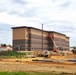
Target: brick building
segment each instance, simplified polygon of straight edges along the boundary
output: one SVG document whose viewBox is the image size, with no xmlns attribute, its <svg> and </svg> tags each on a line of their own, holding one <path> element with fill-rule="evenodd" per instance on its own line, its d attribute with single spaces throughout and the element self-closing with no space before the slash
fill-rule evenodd
<svg viewBox="0 0 76 75">
<path fill-rule="evenodd" d="M 36 28 L 23 26 L 21 27 L 15 27 L 11 28 L 13 29 L 13 46 L 14 50 L 16 50 L 20 49 L 22 51 L 29 50 L 27 51 L 36 50 L 50 50 L 48 51 L 54 50 L 55 46 L 56 48 L 56 45 L 59 50 L 69 50 L 69 37 L 68 37 L 64 34 L 59 33 L 54 31 L 44 31 L 44 29 L 42 33 L 42 30 Z M 54 41 L 52 41 L 53 38 Z M 43 37 L 42 35 L 43 32 Z M 50 38 L 52 37 L 52 39 Z M 51 34 L 51 37 L 50 36 Z"/>
</svg>

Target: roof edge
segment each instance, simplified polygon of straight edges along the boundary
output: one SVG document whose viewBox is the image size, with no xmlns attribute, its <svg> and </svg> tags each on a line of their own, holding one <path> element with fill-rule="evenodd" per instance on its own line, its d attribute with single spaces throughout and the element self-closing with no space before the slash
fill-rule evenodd
<svg viewBox="0 0 76 75">
<path fill-rule="evenodd" d="M 41 29 L 36 28 L 32 27 L 22 26 L 18 27 L 14 27 L 10 28 L 13 29 L 24 28 L 29 28 L 36 29 L 42 31 Z M 56 33 L 66 36 L 68 39 L 69 37 L 64 34 L 54 31 L 47 31 L 43 30 L 45 32 L 52 33 Z"/>
</svg>

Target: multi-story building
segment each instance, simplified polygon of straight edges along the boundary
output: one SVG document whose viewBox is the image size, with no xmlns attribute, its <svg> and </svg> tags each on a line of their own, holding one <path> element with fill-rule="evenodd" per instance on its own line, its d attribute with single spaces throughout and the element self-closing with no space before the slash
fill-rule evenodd
<svg viewBox="0 0 76 75">
<path fill-rule="evenodd" d="M 43 29 L 43 31 L 39 29 L 31 27 L 21 26 L 23 27 L 15 27 L 11 28 L 13 29 L 13 46 L 14 50 L 19 50 L 19 49 L 23 51 L 29 50 L 27 51 L 36 50 L 47 50 L 51 51 L 54 50 L 55 46 L 56 48 L 57 46 L 58 50 L 69 50 L 69 37 L 68 37 L 64 34 L 59 33 L 54 31 L 44 31 Z M 52 37 L 52 39 L 50 38 Z M 50 36 L 51 34 L 51 37 Z"/>
</svg>

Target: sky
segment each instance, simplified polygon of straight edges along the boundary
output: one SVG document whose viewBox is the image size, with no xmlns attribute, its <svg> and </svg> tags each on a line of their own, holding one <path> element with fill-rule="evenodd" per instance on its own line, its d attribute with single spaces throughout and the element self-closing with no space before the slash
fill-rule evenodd
<svg viewBox="0 0 76 75">
<path fill-rule="evenodd" d="M 12 31 L 11 27 L 22 26 L 26 26 L 30 27 L 29 26 L 41 29 L 41 25 L 44 24 L 44 25 L 43 29 L 46 30 L 55 31 L 65 34 L 69 37 L 70 37 L 70 46 L 76 46 L 76 0 L 0 0 L 0 43 L 12 44 Z"/>
</svg>

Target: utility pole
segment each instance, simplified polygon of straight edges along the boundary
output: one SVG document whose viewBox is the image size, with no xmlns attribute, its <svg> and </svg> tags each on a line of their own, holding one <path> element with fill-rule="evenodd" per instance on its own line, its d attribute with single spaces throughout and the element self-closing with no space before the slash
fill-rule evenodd
<svg viewBox="0 0 76 75">
<path fill-rule="evenodd" d="M 43 23 L 42 25 L 42 52 L 43 50 Z"/>
</svg>

